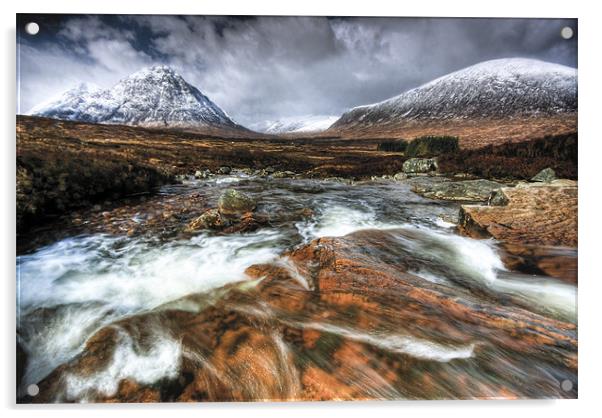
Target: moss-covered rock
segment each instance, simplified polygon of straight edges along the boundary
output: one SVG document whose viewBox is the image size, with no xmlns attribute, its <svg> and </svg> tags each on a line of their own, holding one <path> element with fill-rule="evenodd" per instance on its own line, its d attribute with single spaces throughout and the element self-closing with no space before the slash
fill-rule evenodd
<svg viewBox="0 0 602 418">
<path fill-rule="evenodd" d="M 256 206 L 256 201 L 251 197 L 235 189 L 228 189 L 223 192 L 218 201 L 218 208 L 220 213 L 226 217 L 239 216 L 247 212 L 252 212 Z"/>
</svg>

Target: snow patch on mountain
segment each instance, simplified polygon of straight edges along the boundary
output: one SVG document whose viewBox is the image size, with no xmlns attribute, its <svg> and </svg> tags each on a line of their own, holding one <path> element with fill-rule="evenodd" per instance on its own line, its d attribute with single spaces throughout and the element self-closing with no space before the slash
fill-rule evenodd
<svg viewBox="0 0 602 418">
<path fill-rule="evenodd" d="M 210 126 L 209 127 L 241 128 L 218 106 L 196 88 L 184 80 L 181 76 L 168 66 L 153 66 L 141 70 L 123 79 L 110 89 L 102 89 L 86 84 L 82 84 L 62 94 L 53 100 L 37 106 L 30 110 L 29 114 L 57 119 L 98 123 L 136 125 L 151 127 L 176 127 L 189 128 Z"/>
<path fill-rule="evenodd" d="M 484 117 L 502 117 L 509 116 L 545 114 L 577 111 L 577 69 L 534 59 L 518 58 L 509 58 L 486 61 L 446 75 L 402 94 L 378 103 L 356 107 L 345 113 L 332 127 L 339 127 L 350 125 L 372 125 L 416 119 L 438 119 Z"/>
<path fill-rule="evenodd" d="M 251 127 L 254 131 L 272 134 L 289 133 L 312 133 L 324 131 L 330 127 L 335 121 L 339 119 L 339 116 L 327 115 L 303 115 L 305 116 L 287 117 L 276 120 L 270 120 L 254 124 Z"/>
</svg>

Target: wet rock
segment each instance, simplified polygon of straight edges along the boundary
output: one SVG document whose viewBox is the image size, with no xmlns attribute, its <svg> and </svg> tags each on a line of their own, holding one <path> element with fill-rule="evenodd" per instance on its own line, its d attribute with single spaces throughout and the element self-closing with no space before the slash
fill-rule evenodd
<svg viewBox="0 0 602 418">
<path fill-rule="evenodd" d="M 456 201 L 488 201 L 493 191 L 500 189 L 504 184 L 482 179 L 477 180 L 452 181 L 448 182 L 425 182 L 421 184 L 417 184 L 413 186 L 413 191 L 429 198 Z"/>
<path fill-rule="evenodd" d="M 577 248 L 571 248 L 533 245 L 529 245 L 514 243 L 502 243 L 501 247 L 502 249 L 500 254 L 505 266 L 509 269 L 532 275 L 543 275 L 556 278 L 576 286 L 578 277 L 578 263 Z"/>
<path fill-rule="evenodd" d="M 228 225 L 228 221 L 222 217 L 218 209 L 209 209 L 197 218 L 192 221 L 187 225 L 186 230 L 187 232 L 191 232 L 206 229 L 220 229 Z"/>
<path fill-rule="evenodd" d="M 250 212 L 254 210 L 256 206 L 256 202 L 253 198 L 235 189 L 228 189 L 223 192 L 218 201 L 218 208 L 220 213 L 226 217 L 239 216 L 247 212 Z"/>
<path fill-rule="evenodd" d="M 494 190 L 489 197 L 488 202 L 489 206 L 506 206 L 509 202 L 508 198 L 504 192 L 500 189 L 496 190 Z"/>
<path fill-rule="evenodd" d="M 239 218 L 234 221 L 229 221 L 227 220 L 224 222 L 225 228 L 221 230 L 224 234 L 252 232 L 268 224 L 268 218 L 265 216 L 249 212 L 247 212 Z"/>
<path fill-rule="evenodd" d="M 222 175 L 226 175 L 230 174 L 232 170 L 231 167 L 227 166 L 222 166 L 218 169 L 217 173 Z"/>
<path fill-rule="evenodd" d="M 463 205 L 460 212 L 460 230 L 469 236 L 478 237 L 493 237 L 501 241 L 509 243 L 573 247 L 577 247 L 577 225 L 578 193 L 577 182 L 568 180 L 556 180 L 549 183 L 521 183 L 513 188 L 502 188 L 499 193 L 504 195 L 498 198 L 508 202 L 503 206 L 493 206 Z"/>
<path fill-rule="evenodd" d="M 335 238 L 321 238 L 286 254 L 274 263 L 254 265 L 245 270 L 251 281 L 229 285 L 208 295 L 190 295 L 180 302 L 187 310 L 166 309 L 128 317 L 98 331 L 89 340 L 83 353 L 57 369 L 39 384 L 46 398 L 33 401 L 51 401 L 65 393 L 66 376 L 93 376 L 110 366 L 121 334 L 127 333 L 141 353 L 147 353 L 158 329 L 181 344 L 182 357 L 173 360 L 179 363 L 178 376 L 151 383 L 134 382 L 129 378 L 122 379 L 114 393 L 88 392 L 89 400 L 104 402 L 135 400 L 213 401 L 375 399 L 413 399 L 563 397 L 576 397 L 576 392 L 562 392 L 555 377 L 576 378 L 577 364 L 576 324 L 546 317 L 493 298 L 479 298 L 467 288 L 438 285 L 409 272 L 414 269 L 406 256 L 397 252 L 399 238 L 394 231 L 369 230 Z"/>
<path fill-rule="evenodd" d="M 551 168 L 546 168 L 542 170 L 531 179 L 532 182 L 540 182 L 549 183 L 557 179 L 555 171 Z"/>
<path fill-rule="evenodd" d="M 248 176 L 252 176 L 257 171 L 250 168 L 243 168 L 239 170 L 237 170 L 241 173 Z"/>
<path fill-rule="evenodd" d="M 436 171 L 438 167 L 436 159 L 432 158 L 410 158 L 403 163 L 402 169 L 404 173 L 427 173 L 431 172 Z"/>
<path fill-rule="evenodd" d="M 209 178 L 213 175 L 211 171 L 207 169 L 203 170 L 197 170 L 194 175 L 195 178 L 198 179 L 205 179 Z"/>
<path fill-rule="evenodd" d="M 296 175 L 294 172 L 290 171 L 277 171 L 272 174 L 273 179 L 274 178 L 290 178 L 295 176 Z"/>
<path fill-rule="evenodd" d="M 337 177 L 326 177 L 328 178 L 324 178 L 324 181 L 334 182 L 338 183 L 347 184 L 352 184 L 354 180 L 349 178 Z"/>
<path fill-rule="evenodd" d="M 408 178 L 407 174 L 403 172 L 399 172 L 394 175 L 393 178 L 396 181 L 402 181 L 407 179 Z"/>
</svg>

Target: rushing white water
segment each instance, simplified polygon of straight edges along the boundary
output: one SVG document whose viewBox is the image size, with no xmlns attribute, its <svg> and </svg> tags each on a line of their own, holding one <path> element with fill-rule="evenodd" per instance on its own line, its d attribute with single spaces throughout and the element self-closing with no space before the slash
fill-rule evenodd
<svg viewBox="0 0 602 418">
<path fill-rule="evenodd" d="M 95 392 L 107 396 L 112 396 L 117 392 L 120 381 L 127 378 L 132 379 L 142 384 L 151 384 L 161 379 L 172 379 L 177 377 L 180 365 L 182 351 L 181 344 L 173 339 L 158 333 L 155 338 L 150 349 L 142 352 L 135 344 L 131 337 L 126 332 L 120 331 L 118 344 L 115 349 L 113 356 L 107 367 L 91 376 L 81 376 L 74 374 L 66 374 L 66 385 L 65 394 L 67 399 L 76 399 L 85 400 Z"/>
<path fill-rule="evenodd" d="M 264 230 L 250 235 L 215 236 L 199 235 L 188 241 L 178 241 L 160 245 L 134 239 L 98 235 L 66 239 L 29 255 L 19 257 L 17 261 L 20 287 L 18 297 L 18 323 L 23 344 L 29 355 L 23 384 L 36 382 L 57 366 L 70 358 L 81 350 L 85 341 L 97 328 L 125 315 L 145 311 L 190 294 L 204 292 L 228 283 L 245 279 L 244 270 L 252 264 L 272 261 L 282 250 L 278 243 L 281 234 L 271 230 Z M 52 314 L 46 316 L 41 308 Z"/>
<path fill-rule="evenodd" d="M 577 287 L 548 277 L 534 277 L 516 273 L 504 272 L 489 286 L 493 289 L 501 293 L 510 294 L 530 304 L 536 304 L 545 308 L 560 317 L 573 322 L 577 321 Z"/>
<path fill-rule="evenodd" d="M 525 275 L 516 274 L 510 275 L 498 253 L 494 240 L 478 240 L 457 235 L 450 231 L 448 222 L 435 220 L 433 226 L 441 229 L 413 225 L 403 222 L 396 223 L 380 221 L 375 211 L 368 206 L 361 209 L 335 205 L 322 207 L 316 219 L 296 224 L 302 237 L 307 241 L 315 238 L 327 236 L 342 236 L 365 229 L 391 230 L 397 237 L 401 247 L 407 255 L 420 264 L 420 269 L 416 272 L 418 276 L 435 283 L 449 283 L 445 276 L 454 276 L 459 280 L 469 280 L 478 286 L 483 286 L 497 293 L 511 295 L 529 305 L 571 321 L 576 321 L 576 305 L 577 287 L 548 277 L 540 279 Z"/>
<path fill-rule="evenodd" d="M 418 275 L 428 280 L 446 275 L 470 279 L 480 285 L 501 294 L 512 295 L 537 310 L 545 311 L 568 320 L 575 321 L 577 309 L 576 303 L 577 295 L 577 287 L 549 277 L 541 278 L 508 272 L 497 251 L 493 240 L 477 240 L 427 228 L 405 227 L 404 231 L 410 231 L 411 235 L 399 235 L 399 242 L 408 249 L 412 256 L 423 261 L 423 273 Z"/>
<path fill-rule="evenodd" d="M 399 224 L 381 222 L 377 218 L 376 212 L 369 207 L 362 210 L 338 205 L 321 208 L 321 212 L 317 218 L 295 224 L 305 241 L 321 237 L 337 237 L 346 235 L 360 230 L 369 229 L 388 229 L 399 228 Z"/>
<path fill-rule="evenodd" d="M 339 335 L 357 341 L 365 343 L 385 349 L 392 352 L 406 354 L 419 359 L 447 362 L 456 359 L 465 359 L 473 356 L 474 344 L 459 346 L 449 346 L 407 335 L 383 334 L 371 333 L 338 326 L 326 323 L 308 323 L 301 325 L 305 328 L 313 329 Z"/>
<path fill-rule="evenodd" d="M 411 273 L 429 282 L 428 286 L 463 287 L 468 298 L 474 295 L 467 293 L 477 288 L 506 301 L 508 296 L 527 309 L 571 320 L 576 320 L 576 287 L 548 277 L 537 277 L 506 271 L 493 240 L 476 240 L 455 234 L 450 223 L 440 220 L 439 215 L 449 216 L 454 207 L 428 203 L 402 187 L 392 190 L 385 184 L 356 187 L 337 184 L 298 184 L 296 189 L 266 189 L 264 184 L 240 177 L 224 176 L 205 181 L 202 190 L 216 198 L 228 182 L 263 194 L 260 201 L 267 213 L 292 212 L 309 206 L 315 215 L 292 226 L 288 221 L 249 234 L 217 235 L 201 233 L 190 239 L 161 242 L 157 240 L 99 235 L 71 237 L 17 258 L 18 278 L 18 319 L 19 341 L 27 354 L 26 368 L 20 390 L 42 379 L 55 368 L 81 352 L 87 339 L 99 329 L 127 316 L 159 309 L 184 309 L 195 304 L 195 299 L 186 297 L 246 279 L 244 270 L 253 264 L 272 263 L 286 269 L 307 292 L 314 290 L 313 279 L 302 274 L 291 260 L 281 255 L 284 249 L 318 238 L 342 236 L 366 229 L 385 230 L 390 237 L 381 255 L 377 248 L 365 256 L 384 257 L 392 263 L 400 262 Z M 116 392 L 120 379 L 129 378 L 144 384 L 177 377 L 182 356 L 194 358 L 200 353 L 188 353 L 161 328 L 153 329 L 153 342 L 142 350 L 136 338 L 120 328 L 118 345 L 107 367 L 89 376 L 67 375 L 64 398 L 85 400 L 98 392 L 108 397 Z M 377 332 L 324 321 L 294 324 L 303 327 L 334 334 L 392 352 L 441 363 L 477 357 L 473 344 L 448 345 L 398 332 Z M 292 396 L 299 384 L 286 342 L 276 332 L 273 337 L 279 353 L 278 361 L 264 363 L 265 372 L 279 377 L 283 399 Z M 401 397 L 375 373 L 365 377 L 367 385 L 374 384 L 374 397 Z M 259 305 L 239 308 L 258 310 L 252 314 L 261 318 L 274 314 L 259 301 Z M 197 187 L 199 181 L 195 180 L 181 187 Z M 212 365 L 199 358 L 205 368 L 211 369 Z M 254 286 L 259 280 L 245 282 L 245 286 Z M 269 187 L 278 187 L 279 182 L 271 181 Z M 246 382 L 251 388 L 256 382 Z"/>
</svg>

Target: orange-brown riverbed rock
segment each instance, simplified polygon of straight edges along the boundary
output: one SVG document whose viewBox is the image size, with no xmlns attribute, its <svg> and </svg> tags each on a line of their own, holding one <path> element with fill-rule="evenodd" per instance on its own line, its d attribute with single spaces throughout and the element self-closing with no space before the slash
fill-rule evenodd
<svg viewBox="0 0 602 418">
<path fill-rule="evenodd" d="M 476 237 L 491 236 L 501 241 L 512 243 L 573 247 L 577 247 L 577 229 L 578 189 L 576 181 L 566 180 L 556 180 L 550 183 L 521 183 L 513 188 L 503 188 L 501 192 L 506 205 L 495 206 L 467 205 L 462 206 L 460 217 L 460 230 L 470 236 Z"/>
<path fill-rule="evenodd" d="M 191 295 L 150 312 L 122 319 L 96 332 L 80 355 L 58 368 L 39 384 L 47 400 L 78 401 L 68 397 L 69 376 L 77 376 L 86 381 L 111 365 L 124 335 L 131 339 L 139 355 L 152 352 L 154 345 L 166 338 L 181 347 L 174 361 L 178 372 L 154 383 L 144 383 L 125 376 L 111 393 L 87 392 L 87 401 L 253 401 L 310 400 L 576 397 L 576 389 L 567 393 L 560 389 L 559 379 L 576 379 L 577 355 L 576 324 L 534 313 L 503 299 L 468 288 L 434 283 L 411 273 L 405 256 L 397 251 L 395 243 L 404 231 L 362 231 L 342 237 L 318 239 L 285 254 L 273 263 L 252 266 L 246 270 L 250 280 L 232 284 L 204 295 Z"/>
</svg>

